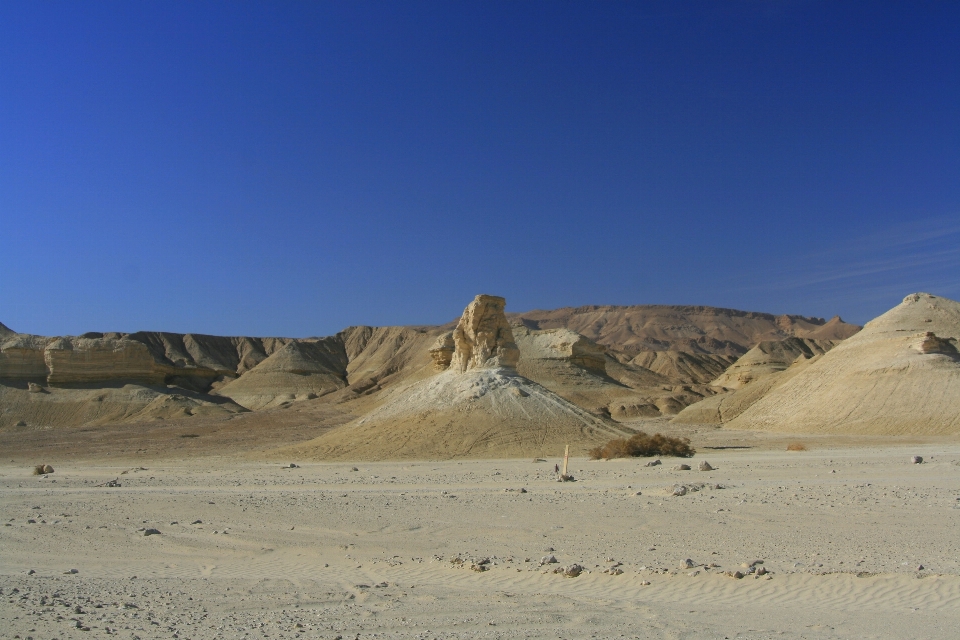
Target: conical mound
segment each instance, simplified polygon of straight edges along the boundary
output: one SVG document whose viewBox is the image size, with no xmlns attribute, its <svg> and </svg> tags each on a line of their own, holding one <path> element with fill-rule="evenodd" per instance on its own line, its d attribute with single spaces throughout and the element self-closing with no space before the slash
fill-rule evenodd
<svg viewBox="0 0 960 640">
<path fill-rule="evenodd" d="M 956 350 L 960 331 L 960 303 L 925 293 L 908 295 L 901 304 L 867 324 L 861 332 L 846 340 L 788 381 L 774 389 L 725 426 L 729 428 L 766 430 L 786 432 L 880 435 L 944 435 L 960 433 L 960 353 Z"/>
<path fill-rule="evenodd" d="M 493 296 L 478 296 L 465 311 L 457 327 L 449 338 L 442 336 L 433 352 L 437 368 L 446 369 L 427 379 L 391 391 L 380 406 L 363 418 L 327 433 L 312 441 L 286 448 L 287 452 L 319 459 L 352 459 L 356 460 L 527 457 L 558 454 L 566 443 L 582 451 L 623 433 L 614 423 L 593 415 L 538 384 L 518 374 L 515 368 L 519 353 L 510 327 L 504 315 L 504 299 Z M 452 354 L 446 345 L 455 344 Z"/>
</svg>

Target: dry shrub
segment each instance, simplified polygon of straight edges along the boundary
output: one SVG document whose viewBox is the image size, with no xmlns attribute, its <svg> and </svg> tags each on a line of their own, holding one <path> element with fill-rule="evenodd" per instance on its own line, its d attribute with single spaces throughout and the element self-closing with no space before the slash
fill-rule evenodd
<svg viewBox="0 0 960 640">
<path fill-rule="evenodd" d="M 800 442 L 792 442 L 787 445 L 787 451 L 806 451 L 808 448 L 804 443 Z"/>
<path fill-rule="evenodd" d="M 33 475 L 41 475 L 45 474 L 44 469 L 46 465 L 42 464 L 38 465 L 36 465 L 33 470 Z"/>
<path fill-rule="evenodd" d="M 611 440 L 601 447 L 596 447 L 590 450 L 589 454 L 591 459 L 608 459 L 628 457 L 648 457 L 658 455 L 662 456 L 691 457 L 695 454 L 695 449 L 691 447 L 689 439 L 666 436 L 659 433 L 650 436 L 643 432 L 639 432 L 628 439 L 620 438 Z"/>
</svg>

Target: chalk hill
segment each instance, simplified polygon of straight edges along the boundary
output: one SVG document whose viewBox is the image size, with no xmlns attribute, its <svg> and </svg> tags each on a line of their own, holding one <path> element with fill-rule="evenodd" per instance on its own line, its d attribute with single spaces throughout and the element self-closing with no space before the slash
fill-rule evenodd
<svg viewBox="0 0 960 640">
<path fill-rule="evenodd" d="M 895 435 L 904 434 L 960 434 L 960 354 L 957 349 L 960 332 L 960 303 L 925 293 L 908 295 L 901 304 L 865 325 L 862 331 L 834 348 L 767 393 L 725 426 L 729 428 L 770 430 L 786 432 Z"/>
<path fill-rule="evenodd" d="M 553 450 L 562 442 L 584 449 L 624 432 L 613 422 L 590 413 L 518 373 L 515 367 L 521 353 L 504 313 L 505 299 L 481 294 L 469 304 L 452 334 L 440 336 L 433 350 L 435 369 L 443 369 L 428 378 L 386 392 L 381 405 L 359 420 L 329 432 L 312 441 L 287 448 L 290 453 L 320 459 L 426 459 L 466 457 L 537 456 Z M 536 346 L 548 360 L 563 341 L 543 339 Z M 595 347 L 585 346 L 586 358 L 596 353 Z M 573 344 L 563 345 L 563 350 L 574 350 L 575 338 Z M 446 347 L 452 340 L 454 347 L 450 354 Z"/>
</svg>

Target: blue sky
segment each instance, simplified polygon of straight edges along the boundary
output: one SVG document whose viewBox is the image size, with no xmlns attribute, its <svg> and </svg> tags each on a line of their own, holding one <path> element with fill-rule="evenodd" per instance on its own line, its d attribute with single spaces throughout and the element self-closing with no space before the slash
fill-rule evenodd
<svg viewBox="0 0 960 640">
<path fill-rule="evenodd" d="M 477 292 L 504 295 L 511 311 L 585 304 L 696 304 L 843 318 L 863 323 L 918 290 L 960 299 L 960 5 L 953 3 L 755 1 L 736 2 L 223 2 L 4 2 L 0 9 L 0 321 L 16 330 L 50 335 L 113 330 L 161 330 L 236 335 L 324 336 L 352 324 L 432 324 L 453 319 Z"/>
</svg>

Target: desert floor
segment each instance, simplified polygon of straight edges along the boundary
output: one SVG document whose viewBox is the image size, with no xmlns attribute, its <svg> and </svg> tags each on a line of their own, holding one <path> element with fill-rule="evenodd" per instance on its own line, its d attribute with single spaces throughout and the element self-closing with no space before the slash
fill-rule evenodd
<svg viewBox="0 0 960 640">
<path fill-rule="evenodd" d="M 219 456 L 49 459 L 56 473 L 38 477 L 9 440 L 0 469 L 0 637 L 13 638 L 426 638 L 956 638 L 960 624 L 960 443 L 944 441 L 811 441 L 810 451 L 785 452 L 781 441 L 744 433 L 702 434 L 692 471 L 674 471 L 678 460 L 665 458 L 662 466 L 646 467 L 647 459 L 570 462 L 576 482 L 556 483 L 552 468 L 559 459 L 335 464 Z M 759 559 L 768 576 L 729 577 Z M 586 568 L 578 578 L 553 572 L 575 562 Z M 675 484 L 700 485 L 702 489 L 673 497 Z M 703 459 L 717 468 L 707 473 L 696 470 Z M 924 464 L 910 464 L 914 453 L 925 458 Z M 550 554 L 558 563 L 540 564 Z"/>
</svg>

